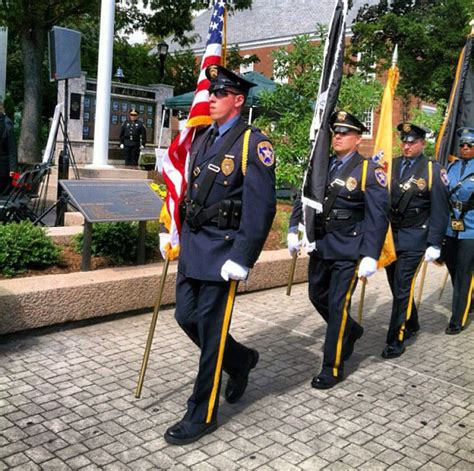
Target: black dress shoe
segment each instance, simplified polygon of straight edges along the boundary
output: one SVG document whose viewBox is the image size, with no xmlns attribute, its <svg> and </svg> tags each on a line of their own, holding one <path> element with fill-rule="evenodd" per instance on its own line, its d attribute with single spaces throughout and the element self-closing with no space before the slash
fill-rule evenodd
<svg viewBox="0 0 474 471">
<path fill-rule="evenodd" d="M 451 335 L 455 335 L 459 334 L 463 330 L 462 327 L 458 326 L 448 326 L 445 331 L 446 334 Z"/>
<path fill-rule="evenodd" d="M 193 424 L 185 421 L 181 421 L 166 430 L 164 437 L 166 442 L 172 445 L 184 445 L 192 443 L 196 441 L 205 435 L 211 433 L 217 429 L 217 422 L 212 422 L 208 424 Z"/>
<path fill-rule="evenodd" d="M 358 339 L 362 337 L 364 331 L 363 327 L 357 324 L 354 324 L 343 347 L 343 355 L 342 357 L 344 361 L 349 359 L 353 352 L 355 343 Z"/>
<path fill-rule="evenodd" d="M 400 357 L 405 351 L 405 348 L 403 342 L 394 342 L 392 343 L 387 345 L 383 351 L 381 355 L 382 357 L 387 359 Z"/>
<path fill-rule="evenodd" d="M 325 389 L 329 389 L 333 387 L 344 379 L 342 373 L 341 375 L 337 377 L 321 375 L 314 377 L 310 385 L 314 388 L 323 390 Z"/>
<path fill-rule="evenodd" d="M 250 371 L 254 368 L 258 362 L 259 358 L 259 353 L 255 350 L 251 350 L 248 359 L 247 364 L 238 376 L 233 377 L 229 376 L 228 382 L 225 391 L 225 398 L 228 403 L 235 403 L 241 398 L 245 391 L 248 383 L 248 379 Z"/>
</svg>

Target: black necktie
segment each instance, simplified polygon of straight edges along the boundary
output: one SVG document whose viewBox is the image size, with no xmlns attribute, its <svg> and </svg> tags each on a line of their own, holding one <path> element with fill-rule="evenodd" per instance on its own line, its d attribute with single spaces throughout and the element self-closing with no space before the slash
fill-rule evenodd
<svg viewBox="0 0 474 471">
<path fill-rule="evenodd" d="M 206 142 L 205 147 L 206 151 L 212 146 L 215 140 L 219 133 L 217 129 L 213 127 L 210 131 L 209 134 L 208 138 Z"/>
<path fill-rule="evenodd" d="M 411 167 L 411 163 L 408 159 L 404 159 L 402 163 L 401 173 L 400 174 L 400 178 L 403 179 L 408 175 L 410 167 Z"/>
<path fill-rule="evenodd" d="M 333 162 L 329 171 L 329 180 L 333 180 L 336 174 L 343 162 L 337 158 L 336 158 Z"/>
<path fill-rule="evenodd" d="M 460 177 L 462 177 L 465 171 L 467 166 L 468 160 L 466 159 L 467 160 L 463 160 L 462 162 L 460 174 Z"/>
</svg>

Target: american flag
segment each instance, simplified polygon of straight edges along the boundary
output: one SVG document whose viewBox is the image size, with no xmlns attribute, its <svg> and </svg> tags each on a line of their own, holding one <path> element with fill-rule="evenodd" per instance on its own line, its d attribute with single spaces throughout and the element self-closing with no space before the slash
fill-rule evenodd
<svg viewBox="0 0 474 471">
<path fill-rule="evenodd" d="M 223 53 L 223 41 L 226 13 L 226 2 L 222 0 L 215 0 L 209 27 L 206 49 L 202 58 L 200 72 L 193 102 L 189 114 L 185 129 L 173 140 L 163 160 L 163 176 L 167 188 L 166 205 L 167 214 L 163 212 L 160 219 L 165 224 L 171 236 L 170 245 L 167 255 L 171 261 L 179 255 L 179 240 L 181 228 L 179 216 L 179 204 L 184 198 L 186 186 L 186 172 L 189 153 L 195 132 L 197 126 L 212 124 L 209 108 L 209 81 L 205 75 L 205 69 L 210 65 L 220 64 Z"/>
</svg>

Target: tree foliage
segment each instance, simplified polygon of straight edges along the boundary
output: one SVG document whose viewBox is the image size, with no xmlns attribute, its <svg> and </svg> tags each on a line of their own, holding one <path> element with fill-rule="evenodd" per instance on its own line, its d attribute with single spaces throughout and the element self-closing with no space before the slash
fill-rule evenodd
<svg viewBox="0 0 474 471">
<path fill-rule="evenodd" d="M 256 124 L 264 129 L 271 137 L 277 157 L 277 182 L 279 186 L 290 184 L 294 186 L 300 185 L 310 152 L 309 131 L 313 116 L 313 109 L 319 87 L 319 83 L 323 61 L 324 43 L 311 42 L 309 36 L 301 36 L 294 39 L 290 48 L 286 50 L 282 48 L 274 52 L 275 68 L 275 79 L 282 81 L 288 79 L 288 83 L 277 84 L 276 91 L 261 94 L 263 104 L 267 112 L 256 120 Z M 378 104 L 381 96 L 382 86 L 378 81 L 368 80 L 364 75 L 350 72 L 343 77 L 338 104 L 338 108 L 346 110 L 360 117 L 367 111 Z M 321 36 L 325 30 L 319 27 Z"/>
<path fill-rule="evenodd" d="M 98 44 L 100 3 L 96 0 L 14 0 L 2 2 L 0 12 L 0 26 L 8 27 L 9 39 L 7 87 L 22 112 L 23 119 L 18 149 L 21 162 L 34 162 L 41 159 L 42 140 L 41 135 L 44 124 L 51 115 L 51 108 L 56 92 L 54 85 L 48 83 L 46 48 L 48 31 L 54 26 L 68 26 L 83 32 L 83 64 L 91 65 L 96 63 Z M 209 1 L 183 0 L 146 0 L 142 3 L 149 9 L 145 10 L 139 8 L 139 0 L 130 0 L 126 2 L 117 2 L 115 27 L 117 31 L 131 32 L 139 28 L 157 38 L 172 36 L 179 44 L 191 43 L 193 38 L 187 34 L 192 28 L 193 12 L 209 6 Z M 118 60 L 114 61 L 115 66 L 126 64 L 129 81 L 137 84 L 144 80 L 157 83 L 159 67 L 155 67 L 156 58 L 149 57 L 145 48 L 139 46 L 128 49 L 123 41 L 119 40 L 115 46 Z M 236 9 L 247 8 L 251 5 L 251 0 L 235 0 L 231 6 Z M 129 51 L 140 67 L 131 60 L 130 68 L 127 61 Z M 96 66 L 92 66 L 90 74 L 94 76 Z"/>
<path fill-rule="evenodd" d="M 378 4 L 370 6 L 366 4 L 358 13 L 353 28 L 353 53 L 361 52 L 362 56 L 358 66 L 369 70 L 376 63 L 378 69 L 390 67 L 394 45 L 398 44 L 399 52 L 398 63 L 401 79 L 396 92 L 402 96 L 407 97 L 413 95 L 428 101 L 448 100 L 455 73 L 456 63 L 469 31 L 469 21 L 472 14 L 472 0 L 414 0 L 409 2 L 405 0 L 381 0 Z"/>
</svg>

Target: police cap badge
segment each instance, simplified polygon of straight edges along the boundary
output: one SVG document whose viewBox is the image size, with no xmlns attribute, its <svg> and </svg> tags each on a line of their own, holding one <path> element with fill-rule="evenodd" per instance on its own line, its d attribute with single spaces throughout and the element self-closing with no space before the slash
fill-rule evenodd
<svg viewBox="0 0 474 471">
<path fill-rule="evenodd" d="M 473 128 L 464 127 L 457 130 L 457 134 L 459 138 L 459 145 L 461 146 L 464 144 L 474 144 L 474 128 Z"/>
<path fill-rule="evenodd" d="M 212 93 L 218 90 L 222 90 L 231 88 L 240 91 L 243 95 L 248 95 L 249 90 L 256 85 L 243 77 L 220 65 L 211 65 L 206 68 L 205 74 L 210 83 L 209 92 Z"/>
<path fill-rule="evenodd" d="M 397 126 L 397 130 L 400 132 L 401 142 L 413 142 L 419 139 L 425 139 L 426 134 L 430 132 L 429 130 L 420 126 L 407 122 L 402 122 Z"/>
<path fill-rule="evenodd" d="M 340 110 L 340 111 L 333 113 L 330 118 L 330 125 L 332 133 L 346 133 L 352 131 L 354 131 L 361 135 L 364 132 L 369 132 L 365 125 L 354 116 L 344 110 Z"/>
</svg>

